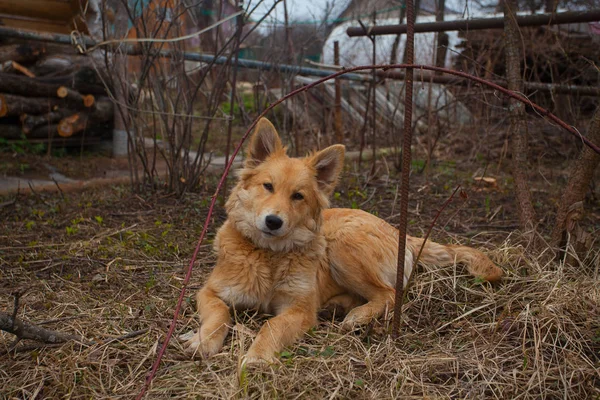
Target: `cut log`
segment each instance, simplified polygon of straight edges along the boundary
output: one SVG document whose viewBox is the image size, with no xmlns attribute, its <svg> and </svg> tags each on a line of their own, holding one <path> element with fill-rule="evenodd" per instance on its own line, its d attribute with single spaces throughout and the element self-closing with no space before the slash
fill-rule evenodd
<svg viewBox="0 0 600 400">
<path fill-rule="evenodd" d="M 40 126 L 46 124 L 57 124 L 61 120 L 69 116 L 74 114 L 76 111 L 69 109 L 63 108 L 59 108 L 55 111 L 52 111 L 45 114 L 40 115 L 36 115 L 22 114 L 21 117 L 22 129 L 25 134 L 31 133 L 35 129 Z"/>
<path fill-rule="evenodd" d="M 83 103 L 86 108 L 88 108 L 92 107 L 95 103 L 95 98 L 93 95 L 89 94 L 83 96 Z"/>
<path fill-rule="evenodd" d="M 92 68 L 84 67 L 68 75 L 55 76 L 49 77 L 39 77 L 36 79 L 40 82 L 52 84 L 57 84 L 77 91 L 81 93 L 106 96 L 107 92 L 102 80 L 98 76 L 97 72 Z"/>
<path fill-rule="evenodd" d="M 51 84 L 40 82 L 36 79 L 10 74 L 0 73 L 0 92 L 35 97 L 63 98 L 78 107 L 85 106 L 84 97 L 76 91 L 61 85 Z M 91 107 L 93 103 L 88 97 L 87 102 L 87 107 Z"/>
<path fill-rule="evenodd" d="M 61 120 L 58 125 L 58 134 L 62 137 L 70 137 L 79 132 L 83 131 L 87 127 L 88 123 L 89 117 L 87 113 L 80 112 L 72 115 Z"/>
<path fill-rule="evenodd" d="M 56 98 L 50 98 L 28 97 L 19 96 L 7 94 L 0 94 L 0 117 L 19 116 L 23 114 L 31 114 L 35 115 L 44 114 L 56 110 L 59 106 L 64 104 L 63 100 Z"/>
<path fill-rule="evenodd" d="M 43 44 L 35 43 L 31 44 L 25 43 L 23 44 L 15 44 L 0 46 L 0 63 L 8 61 L 15 61 L 19 63 L 26 63 L 35 61 L 47 51 Z"/>
<path fill-rule="evenodd" d="M 70 89 L 64 86 L 59 86 L 56 92 L 56 96 L 60 98 L 66 99 L 68 101 L 76 104 L 80 103 L 89 108 L 93 106 L 95 101 L 93 95 L 85 95 L 85 96 L 78 92 L 72 89 Z"/>
<path fill-rule="evenodd" d="M 92 111 L 79 112 L 61 120 L 58 125 L 58 134 L 63 137 L 69 137 L 90 128 L 93 125 L 108 122 L 112 120 L 114 111 L 113 103 L 109 99 L 105 98 L 98 101 Z"/>
<path fill-rule="evenodd" d="M 38 60 L 32 68 L 38 75 L 54 75 L 54 74 L 62 76 L 72 73 L 76 73 L 80 70 L 86 68 L 93 70 L 93 61 L 91 57 L 73 54 L 54 54 L 52 55 L 48 55 Z"/>
<path fill-rule="evenodd" d="M 56 85 L 43 83 L 31 78 L 15 75 L 14 74 L 0 73 L 0 92 L 21 95 L 36 97 L 55 97 L 58 89 L 61 85 Z"/>
</svg>

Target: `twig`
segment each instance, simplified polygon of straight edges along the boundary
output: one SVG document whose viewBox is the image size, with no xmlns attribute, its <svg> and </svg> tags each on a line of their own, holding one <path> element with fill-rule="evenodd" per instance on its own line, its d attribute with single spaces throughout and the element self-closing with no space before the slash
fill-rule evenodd
<svg viewBox="0 0 600 400">
<path fill-rule="evenodd" d="M 420 257 L 427 241 L 437 221 L 441 214 L 447 206 L 452 200 L 454 196 L 460 188 L 462 186 L 458 185 L 449 198 L 445 201 L 437 212 L 424 238 L 418 254 L 413 264 L 413 268 L 409 277 L 406 288 L 403 294 L 403 300 L 405 300 L 408 290 L 412 283 L 413 279 L 416 274 L 416 271 Z"/>
<path fill-rule="evenodd" d="M 11 317 L 13 322 L 11 328 L 14 328 L 14 322 L 16 319 L 16 318 L 18 311 L 19 306 L 19 302 L 20 296 L 25 292 L 15 292 L 13 295 L 14 299 L 13 306 L 13 312 Z"/>
<path fill-rule="evenodd" d="M 15 345 L 6 350 L 0 351 L 0 356 L 2 356 L 11 353 L 17 353 L 35 350 L 42 348 L 48 348 L 59 347 L 63 345 L 65 343 L 43 344 L 37 344 L 25 345 L 18 347 L 16 347 L 16 342 Z"/>
<path fill-rule="evenodd" d="M 100 342 L 101 345 L 107 345 L 116 341 L 120 341 L 136 337 L 144 334 L 148 332 L 150 328 L 146 328 L 128 333 L 121 336 L 105 340 Z"/>
<path fill-rule="evenodd" d="M 87 315 L 73 315 L 71 316 L 70 316 L 59 318 L 52 319 L 40 322 L 38 325 L 44 325 L 51 324 L 59 322 L 62 322 L 75 319 L 81 318 Z"/>
<path fill-rule="evenodd" d="M 42 197 L 39 193 L 35 191 L 32 184 L 31 185 L 31 181 L 28 181 L 28 185 L 32 193 L 43 203 L 48 206 L 50 205 L 42 198 Z"/>
<path fill-rule="evenodd" d="M 431 233 L 433 228 L 437 222 L 438 219 L 443 211 L 448 205 L 450 203 L 457 192 L 461 187 L 461 185 L 458 185 L 447 200 L 443 203 L 441 207 L 437 212 L 424 238 L 423 242 L 421 246 L 418 254 L 415 260 L 414 265 L 415 266 L 417 265 L 425 245 Z"/>
<path fill-rule="evenodd" d="M 64 201 L 65 197 L 64 194 L 58 183 L 54 177 L 51 177 L 52 180 L 55 184 L 61 195 L 61 197 Z"/>
</svg>

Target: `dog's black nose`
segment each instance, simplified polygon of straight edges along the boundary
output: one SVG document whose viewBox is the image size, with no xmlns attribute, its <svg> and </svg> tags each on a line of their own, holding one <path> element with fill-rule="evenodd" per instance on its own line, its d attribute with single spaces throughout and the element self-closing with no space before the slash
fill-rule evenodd
<svg viewBox="0 0 600 400">
<path fill-rule="evenodd" d="M 275 215 L 268 215 L 265 220 L 266 225 L 268 229 L 272 230 L 276 230 L 280 228 L 283 224 L 283 220 L 278 217 Z"/>
</svg>

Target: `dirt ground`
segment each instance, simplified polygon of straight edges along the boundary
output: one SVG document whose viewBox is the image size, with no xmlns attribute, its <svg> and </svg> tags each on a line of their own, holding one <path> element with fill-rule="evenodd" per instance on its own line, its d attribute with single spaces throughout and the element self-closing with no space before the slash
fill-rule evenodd
<svg viewBox="0 0 600 400">
<path fill-rule="evenodd" d="M 280 354 L 281 364 L 248 370 L 239 367 L 240 358 L 265 318 L 251 313 L 235 315 L 233 332 L 221 353 L 209 360 L 192 360 L 185 356 L 179 336 L 199 326 L 194 311 L 193 292 L 202 285 L 214 262 L 211 245 L 215 230 L 226 219 L 222 206 L 214 213 L 209 236 L 203 245 L 173 338 L 150 390 L 149 398 L 517 398 L 597 398 L 600 394 L 600 245 L 576 265 L 567 265 L 550 257 L 550 249 L 536 253 L 520 237 L 512 190 L 512 180 L 505 165 L 484 157 L 446 158 L 440 155 L 426 175 L 422 155 L 417 154 L 411 179 L 409 233 L 423 237 L 442 203 L 459 184 L 463 188 L 440 217 L 430 236 L 434 241 L 466 244 L 480 248 L 507 272 L 505 280 L 494 287 L 469 278 L 460 267 L 419 271 L 409 291 L 404 309 L 400 339 L 394 341 L 387 336 L 389 321 L 378 322 L 361 331 L 343 334 L 334 320 L 323 320 L 299 342 Z M 139 391 L 168 329 L 187 265 L 200 232 L 218 176 L 208 176 L 203 187 L 181 199 L 161 194 L 132 194 L 127 186 L 97 188 L 81 193 L 32 194 L 0 199 L 5 204 L 0 210 L 0 308 L 11 313 L 15 293 L 21 293 L 17 315 L 22 320 L 96 341 L 88 346 L 73 342 L 45 347 L 30 341 L 18 345 L 16 351 L 6 354 L 14 337 L 2 332 L 0 338 L 0 398 L 131 398 Z M 346 165 L 344 177 L 332 200 L 332 207 L 359 207 L 396 224 L 398 217 L 397 200 L 399 179 L 390 157 L 377 163 L 375 176 L 369 176 L 355 164 Z M 532 187 L 542 231 L 547 236 L 566 175 L 566 160 L 554 157 L 540 162 L 532 174 Z M 600 233 L 600 192 L 596 187 L 585 205 L 589 211 L 584 228 Z M 69 159 L 65 165 L 75 171 L 83 171 L 83 160 Z M 493 178 L 486 182 L 475 178 L 482 176 Z"/>
</svg>

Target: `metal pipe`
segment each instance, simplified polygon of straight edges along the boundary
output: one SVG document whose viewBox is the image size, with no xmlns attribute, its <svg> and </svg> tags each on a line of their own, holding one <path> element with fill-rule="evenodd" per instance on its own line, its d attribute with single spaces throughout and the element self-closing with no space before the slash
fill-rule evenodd
<svg viewBox="0 0 600 400">
<path fill-rule="evenodd" d="M 404 122 L 402 134 L 402 151 L 400 163 L 401 169 L 401 179 L 399 208 L 400 212 L 398 229 L 399 233 L 398 239 L 397 264 L 394 305 L 394 314 L 392 324 L 392 338 L 397 339 L 399 335 L 400 324 L 402 317 L 402 309 L 404 293 L 404 284 L 408 281 L 405 277 L 405 270 L 410 267 L 406 265 L 406 245 L 407 233 L 409 193 L 412 139 L 413 131 L 412 125 L 413 103 L 413 85 L 414 69 L 409 67 L 405 71 L 405 93 L 404 100 L 405 104 L 404 117 Z M 414 10 L 414 0 L 406 0 L 406 16 L 408 29 L 406 40 L 406 59 L 409 65 L 414 62 L 414 29 L 416 16 Z M 413 257 L 409 257 L 409 262 L 413 261 Z"/>
<path fill-rule="evenodd" d="M 521 16 L 516 17 L 518 25 L 521 27 L 593 22 L 600 21 L 600 8 L 588 11 L 573 11 L 551 14 L 544 14 Z M 435 32 L 458 31 L 474 30 L 503 29 L 503 18 L 480 18 L 478 19 L 472 19 L 448 21 L 417 23 L 414 27 L 416 32 Z M 349 27 L 346 32 L 349 37 L 405 34 L 407 31 L 407 24 L 400 24 L 398 25 L 383 25 L 367 27 L 366 31 L 363 27 Z"/>
<path fill-rule="evenodd" d="M 15 38 L 19 39 L 64 44 L 73 45 L 75 37 L 83 44 L 88 47 L 93 47 L 96 43 L 93 39 L 88 36 L 84 36 L 80 35 L 74 36 L 56 33 L 38 32 L 2 26 L 0 26 L 0 37 L 5 38 Z"/>
<path fill-rule="evenodd" d="M 274 70 L 282 72 L 320 77 L 325 77 L 330 75 L 333 71 L 287 64 L 274 64 L 266 62 L 244 59 L 238 59 L 238 67 L 247 69 Z M 60 34 L 41 33 L 4 27 L 0 26 L 0 37 L 7 37 L 38 41 L 73 45 L 73 37 L 68 35 Z M 600 96 L 600 88 L 589 86 L 567 85 L 530 82 L 525 82 L 525 89 L 566 94 L 573 94 L 591 96 Z M 207 54 L 188 52 L 184 52 L 182 57 L 186 60 L 207 63 L 223 64 L 227 63 L 228 57 L 224 56 L 217 57 Z M 425 82 L 431 81 L 435 83 L 467 85 L 467 81 L 447 76 L 436 76 L 430 77 L 429 73 L 424 73 L 418 70 L 416 78 Z M 109 50 L 120 52 L 130 55 L 141 55 L 141 49 L 137 46 L 123 45 L 117 48 L 109 48 Z M 397 80 L 404 80 L 405 72 L 393 71 L 380 71 L 376 74 L 382 78 Z M 371 77 L 365 74 L 350 73 L 337 77 L 341 79 L 362 82 L 371 81 Z M 77 39 L 87 47 L 93 47 L 98 44 L 86 35 Z M 160 57 L 173 57 L 172 51 L 165 50 L 160 52 Z M 506 86 L 505 82 L 495 81 L 499 85 Z"/>
<path fill-rule="evenodd" d="M 49 33 L 41 33 L 18 29 L 9 28 L 0 26 L 0 37 L 13 38 L 73 45 L 81 44 L 87 48 L 91 48 L 98 45 L 92 38 L 85 36 L 73 37 L 69 35 Z M 250 69 L 271 70 L 293 74 L 299 74 L 323 77 L 329 76 L 332 72 L 312 68 L 286 64 L 274 64 L 266 62 L 244 59 L 238 59 L 238 67 Z M 224 64 L 228 63 L 228 57 L 224 56 L 215 57 L 214 55 L 191 52 L 183 52 L 183 54 L 178 53 L 178 57 L 181 57 L 186 60 L 207 63 Z M 106 46 L 111 51 L 131 55 L 141 55 L 143 54 L 139 46 L 123 44 L 116 46 Z M 340 77 L 342 79 L 357 81 L 361 81 L 370 80 L 370 78 L 356 74 L 347 74 Z M 159 56 L 169 58 L 173 56 L 173 52 L 168 50 L 159 51 Z M 77 41 L 73 41 L 76 37 Z"/>
<path fill-rule="evenodd" d="M 343 144 L 343 135 L 342 112 L 341 102 L 342 97 L 341 80 L 337 79 L 334 81 L 335 87 L 335 99 L 334 114 L 335 116 L 334 121 L 334 125 L 336 137 L 336 141 L 341 144 Z M 340 65 L 339 41 L 334 41 L 334 64 Z"/>
<path fill-rule="evenodd" d="M 524 87 L 529 91 L 536 91 L 585 96 L 600 96 L 600 87 L 562 84 L 557 84 L 537 82 L 524 82 Z M 469 81 L 446 75 L 436 75 L 426 72 L 419 72 L 416 78 L 417 81 L 466 86 L 469 85 Z M 404 80 L 404 72 L 396 71 L 378 71 L 378 76 L 382 78 L 397 80 Z M 508 86 L 505 80 L 494 80 L 493 82 L 504 87 Z"/>
<path fill-rule="evenodd" d="M 600 96 L 600 87 L 562 84 L 545 83 L 541 82 L 531 82 L 525 81 L 524 84 L 526 89 L 533 91 L 550 92 L 560 94 L 567 94 L 585 96 Z M 419 71 L 416 81 L 423 82 L 430 82 L 444 84 L 461 85 L 465 86 L 469 85 L 469 81 L 450 76 L 442 75 L 434 75 L 428 72 Z M 404 80 L 405 74 L 401 71 L 384 71 L 378 70 L 376 75 L 382 78 L 396 80 Z M 317 65 L 331 72 L 339 71 L 345 68 L 334 65 L 313 63 L 313 65 Z M 493 82 L 499 85 L 506 86 L 506 80 L 493 80 Z M 370 81 L 366 74 L 361 73 L 364 77 L 364 81 Z"/>
</svg>

